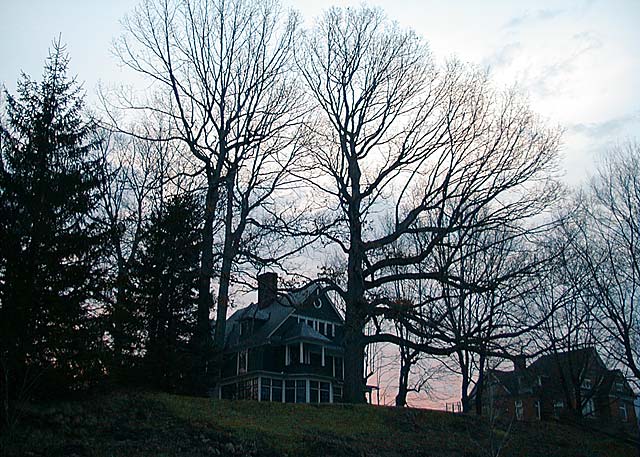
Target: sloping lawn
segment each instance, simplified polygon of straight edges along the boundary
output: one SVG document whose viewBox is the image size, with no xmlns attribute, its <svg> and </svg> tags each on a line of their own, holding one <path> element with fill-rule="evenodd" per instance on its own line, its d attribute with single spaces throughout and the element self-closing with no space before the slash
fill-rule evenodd
<svg viewBox="0 0 640 457">
<path fill-rule="evenodd" d="M 499 449 L 501 456 L 554 457 L 617 457 L 637 455 L 634 446 L 624 440 L 553 423 L 504 424 L 500 427 L 489 427 L 484 419 L 435 411 L 378 407 L 366 405 L 303 405 L 213 400 L 157 393 L 121 392 L 89 399 L 28 406 L 20 424 L 0 439 L 2 456 L 125 456 L 301 456 L 382 456 L 386 457 L 441 456 L 479 457 L 496 455 Z"/>
</svg>

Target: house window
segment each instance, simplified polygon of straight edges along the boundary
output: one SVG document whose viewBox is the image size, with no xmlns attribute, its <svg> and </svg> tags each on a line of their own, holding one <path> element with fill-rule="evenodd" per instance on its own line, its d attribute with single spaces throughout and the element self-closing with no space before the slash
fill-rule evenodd
<svg viewBox="0 0 640 457">
<path fill-rule="evenodd" d="M 535 402 L 536 418 L 537 420 L 541 420 L 541 403 L 539 400 Z"/>
<path fill-rule="evenodd" d="M 516 419 L 518 420 L 522 420 L 523 418 L 523 404 L 522 400 L 516 400 L 515 403 L 515 411 Z"/>
<path fill-rule="evenodd" d="M 590 378 L 585 378 L 582 383 L 582 388 L 587 389 L 591 389 L 592 387 L 592 383 Z"/>
<path fill-rule="evenodd" d="M 296 385 L 296 403 L 306 403 L 307 401 L 306 390 L 306 380 L 297 380 L 295 381 Z"/>
<path fill-rule="evenodd" d="M 310 403 L 330 403 L 330 384 L 327 382 L 322 382 L 311 380 L 310 379 L 309 384 L 310 400 L 309 398 Z"/>
<path fill-rule="evenodd" d="M 261 379 L 261 401 L 265 401 L 282 402 L 282 385 L 283 381 L 279 379 L 275 379 L 263 377 Z"/>
<path fill-rule="evenodd" d="M 313 403 L 318 403 L 319 401 L 319 382 L 317 381 L 309 381 L 310 383 L 310 402 Z"/>
<path fill-rule="evenodd" d="M 624 386 L 622 382 L 616 382 L 615 385 L 615 390 L 620 393 L 624 391 Z"/>
<path fill-rule="evenodd" d="M 595 409 L 594 406 L 594 402 L 592 398 L 591 398 L 583 405 L 582 409 L 582 413 L 584 417 L 594 417 L 594 413 Z"/>
<path fill-rule="evenodd" d="M 247 399 L 258 400 L 258 378 L 254 378 L 249 380 L 245 380 L 238 383 L 237 398 L 242 400 L 243 399 Z"/>
<path fill-rule="evenodd" d="M 289 380 L 285 381 L 285 401 L 288 403 L 294 403 L 295 401 L 295 381 L 293 380 Z"/>
<path fill-rule="evenodd" d="M 322 335 L 326 335 L 326 324 L 323 322 L 319 322 L 319 331 Z"/>
<path fill-rule="evenodd" d="M 333 324 L 327 324 L 327 336 L 335 337 L 335 328 Z"/>
<path fill-rule="evenodd" d="M 247 372 L 248 368 L 248 350 L 246 349 L 238 352 L 237 359 L 237 374 L 242 374 Z"/>
<path fill-rule="evenodd" d="M 564 402 L 561 400 L 557 400 L 553 402 L 553 406 L 554 416 L 556 417 L 560 417 L 561 413 L 564 408 Z"/>
<path fill-rule="evenodd" d="M 263 377 L 261 379 L 261 396 L 260 394 L 261 401 L 271 401 L 271 378 L 267 378 Z"/>
<path fill-rule="evenodd" d="M 338 403 L 342 402 L 342 388 L 343 387 L 334 385 L 333 390 L 333 401 L 334 403 Z"/>
<path fill-rule="evenodd" d="M 627 408 L 625 403 L 620 403 L 619 406 L 619 417 L 620 417 L 622 421 L 627 422 L 628 420 L 628 415 Z"/>
<path fill-rule="evenodd" d="M 327 382 L 321 382 L 319 383 L 320 391 L 320 403 L 329 403 L 330 401 L 330 384 Z"/>
<path fill-rule="evenodd" d="M 272 382 L 271 401 L 278 402 L 282 402 L 283 382 L 282 380 L 278 379 L 273 379 Z"/>
</svg>

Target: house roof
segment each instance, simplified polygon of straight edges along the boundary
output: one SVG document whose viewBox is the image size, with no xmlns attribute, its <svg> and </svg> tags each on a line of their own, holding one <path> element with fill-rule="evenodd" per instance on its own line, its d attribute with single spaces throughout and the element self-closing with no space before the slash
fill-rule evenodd
<svg viewBox="0 0 640 457">
<path fill-rule="evenodd" d="M 284 332 L 281 339 L 286 342 L 293 341 L 298 341 L 302 340 L 307 341 L 323 343 L 329 343 L 332 341 L 305 323 L 299 322 L 294 322 Z"/>
<path fill-rule="evenodd" d="M 611 390 L 614 380 L 625 380 L 620 370 L 608 370 L 594 348 L 590 347 L 576 350 L 544 355 L 540 357 L 529 366 L 524 369 L 516 371 L 510 371 L 490 370 L 489 373 L 512 395 L 518 395 L 526 391 L 532 392 L 539 387 L 544 388 L 541 392 L 546 396 L 563 395 L 562 378 L 566 379 L 570 384 L 576 382 L 581 383 L 587 377 L 586 373 L 591 373 L 588 377 L 595 376 L 591 381 L 593 386 L 599 394 L 608 394 Z M 543 387 L 537 384 L 539 376 L 543 381 Z M 625 381 L 625 386 L 629 385 Z"/>
<path fill-rule="evenodd" d="M 540 357 L 529 366 L 527 370 L 542 374 L 547 373 L 549 374 L 558 372 L 558 367 L 562 367 L 563 372 L 567 375 L 571 375 L 575 377 L 579 376 L 583 369 L 593 367 L 594 363 L 598 369 L 607 369 L 593 346 L 574 350 L 544 355 Z"/>
<path fill-rule="evenodd" d="M 279 294 L 277 298 L 267 305 L 261 308 L 255 303 L 236 311 L 227 321 L 225 340 L 225 348 L 242 348 L 260 345 L 270 340 L 277 330 L 279 338 L 285 336 L 279 330 L 289 316 L 294 313 L 310 317 L 315 317 L 338 323 L 343 323 L 342 318 L 329 298 L 324 293 L 320 293 L 320 287 L 314 283 L 304 288 L 284 294 Z M 305 324 L 286 338 L 294 338 L 326 343 L 332 343 L 329 339 Z M 241 338 L 239 322 L 248 319 L 253 319 L 258 321 L 251 334 Z"/>
<path fill-rule="evenodd" d="M 492 370 L 491 373 L 505 388 L 510 394 L 516 394 L 518 391 L 519 385 L 517 377 L 515 371 L 510 371 Z"/>
</svg>

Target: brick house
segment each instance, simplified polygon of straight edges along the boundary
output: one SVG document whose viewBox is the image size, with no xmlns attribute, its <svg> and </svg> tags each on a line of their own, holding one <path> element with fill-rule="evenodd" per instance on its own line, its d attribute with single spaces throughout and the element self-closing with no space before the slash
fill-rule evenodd
<svg viewBox="0 0 640 457">
<path fill-rule="evenodd" d="M 516 358 L 512 371 L 488 370 L 485 375 L 486 386 L 483 398 L 483 408 L 487 413 L 490 408 L 502 415 L 524 421 L 545 420 L 572 416 L 579 406 L 582 417 L 604 425 L 635 430 L 637 420 L 634 405 L 636 395 L 620 370 L 609 370 L 593 347 L 565 352 L 545 355 L 540 357 L 527 367 L 524 358 Z M 475 398 L 475 389 L 470 395 Z"/>
<path fill-rule="evenodd" d="M 251 399 L 262 401 L 309 403 L 327 403 L 340 402 L 342 398 L 344 364 L 343 360 L 344 350 L 342 342 L 344 320 L 328 296 L 316 285 L 310 285 L 297 292 L 278 293 L 278 276 L 274 273 L 266 273 L 258 276 L 258 302 L 237 311 L 228 319 L 223 360 L 223 376 L 218 389 L 218 398 L 235 399 Z"/>
</svg>

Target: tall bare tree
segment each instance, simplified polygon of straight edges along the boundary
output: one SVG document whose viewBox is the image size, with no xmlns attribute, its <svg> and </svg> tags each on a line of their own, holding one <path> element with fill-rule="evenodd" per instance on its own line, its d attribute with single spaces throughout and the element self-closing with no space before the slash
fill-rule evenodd
<svg viewBox="0 0 640 457">
<path fill-rule="evenodd" d="M 130 278 L 131 267 L 139 247 L 143 227 L 151 212 L 160 210 L 166 193 L 170 192 L 169 182 L 173 174 L 171 168 L 181 162 L 176 158 L 180 155 L 174 144 L 158 141 L 165 136 L 162 123 L 148 120 L 138 122 L 133 130 L 155 140 L 147 140 L 108 131 L 102 131 L 103 140 L 100 147 L 102 158 L 101 172 L 103 176 L 100 202 L 101 214 L 99 219 L 109 237 L 108 263 L 111 287 L 105 297 L 109 319 L 108 331 L 111 336 L 116 365 L 140 349 L 136 335 L 139 329 L 130 326 L 133 322 L 128 295 L 131 289 Z"/>
<path fill-rule="evenodd" d="M 195 341 L 200 357 L 198 372 L 204 383 L 210 358 L 210 315 L 212 307 L 211 285 L 215 260 L 213 251 L 216 220 L 221 220 L 223 229 L 217 302 L 216 339 L 219 349 L 224 336 L 231 270 L 249 214 L 263 203 L 270 191 L 283 181 L 283 166 L 290 158 L 279 156 L 293 140 L 290 128 L 298 123 L 301 112 L 299 108 L 300 97 L 290 73 L 291 57 L 298 21 L 296 14 L 283 15 L 277 1 L 229 0 L 146 0 L 123 22 L 126 31 L 116 48 L 121 59 L 127 66 L 151 80 L 162 95 L 148 103 L 128 106 L 159 112 L 171 118 L 177 130 L 175 138 L 183 142 L 202 168 L 206 181 L 206 190 L 199 287 L 198 324 Z"/>
<path fill-rule="evenodd" d="M 604 347 L 613 358 L 628 368 L 638 382 L 640 382 L 640 313 L 638 302 L 640 291 L 640 144 L 628 143 L 612 149 L 600 165 L 596 175 L 585 193 L 582 206 L 585 215 L 584 223 L 575 225 L 576 232 L 572 239 L 574 247 L 588 275 L 588 290 L 595 302 L 596 316 L 610 343 Z"/>
<path fill-rule="evenodd" d="M 548 353 L 554 362 L 553 369 L 562 389 L 566 405 L 574 416 L 580 417 L 595 394 L 602 379 L 593 379 L 594 373 L 590 369 L 596 362 L 597 354 L 591 350 L 597 346 L 606 348 L 608 339 L 598 321 L 589 271 L 582 260 L 580 251 L 575 249 L 579 246 L 580 227 L 586 223 L 584 211 L 576 210 L 575 200 L 570 199 L 562 210 L 558 218 L 559 222 L 541 248 L 549 252 L 548 257 L 552 258 L 548 269 L 537 276 L 535 293 L 530 295 L 531 303 L 542 309 L 548 310 L 550 317 L 535 332 L 534 344 L 538 351 Z M 585 381 L 589 377 L 594 389 L 585 389 Z"/>
<path fill-rule="evenodd" d="M 399 337 L 389 333 L 365 336 L 363 329 L 373 315 L 386 313 L 389 299 L 376 291 L 394 281 L 405 279 L 430 279 L 460 285 L 460 278 L 443 269 L 395 274 L 393 267 L 417 264 L 432 255 L 434 247 L 443 243 L 449 234 L 462 230 L 472 224 L 480 226 L 503 225 L 537 214 L 553 199 L 556 188 L 549 176 L 554 166 L 558 143 L 558 131 L 545 129 L 515 93 L 497 94 L 491 89 L 486 75 L 453 61 L 440 70 L 433 62 L 424 43 L 415 34 L 387 21 L 379 10 L 364 7 L 355 9 L 330 9 L 318 20 L 297 60 L 320 117 L 313 127 L 316 139 L 312 151 L 319 176 L 313 181 L 338 211 L 341 226 L 327 235 L 343 252 L 347 259 L 346 287 L 334 286 L 345 303 L 345 400 L 352 402 L 364 402 L 363 359 L 365 345 L 375 341 L 399 342 Z M 385 249 L 400 239 L 419 232 L 425 234 L 426 240 L 421 249 L 398 256 L 389 256 Z M 473 219 L 477 213 L 491 203 L 491 209 L 479 219 Z M 380 222 L 388 215 L 394 222 L 388 227 Z"/>
</svg>

